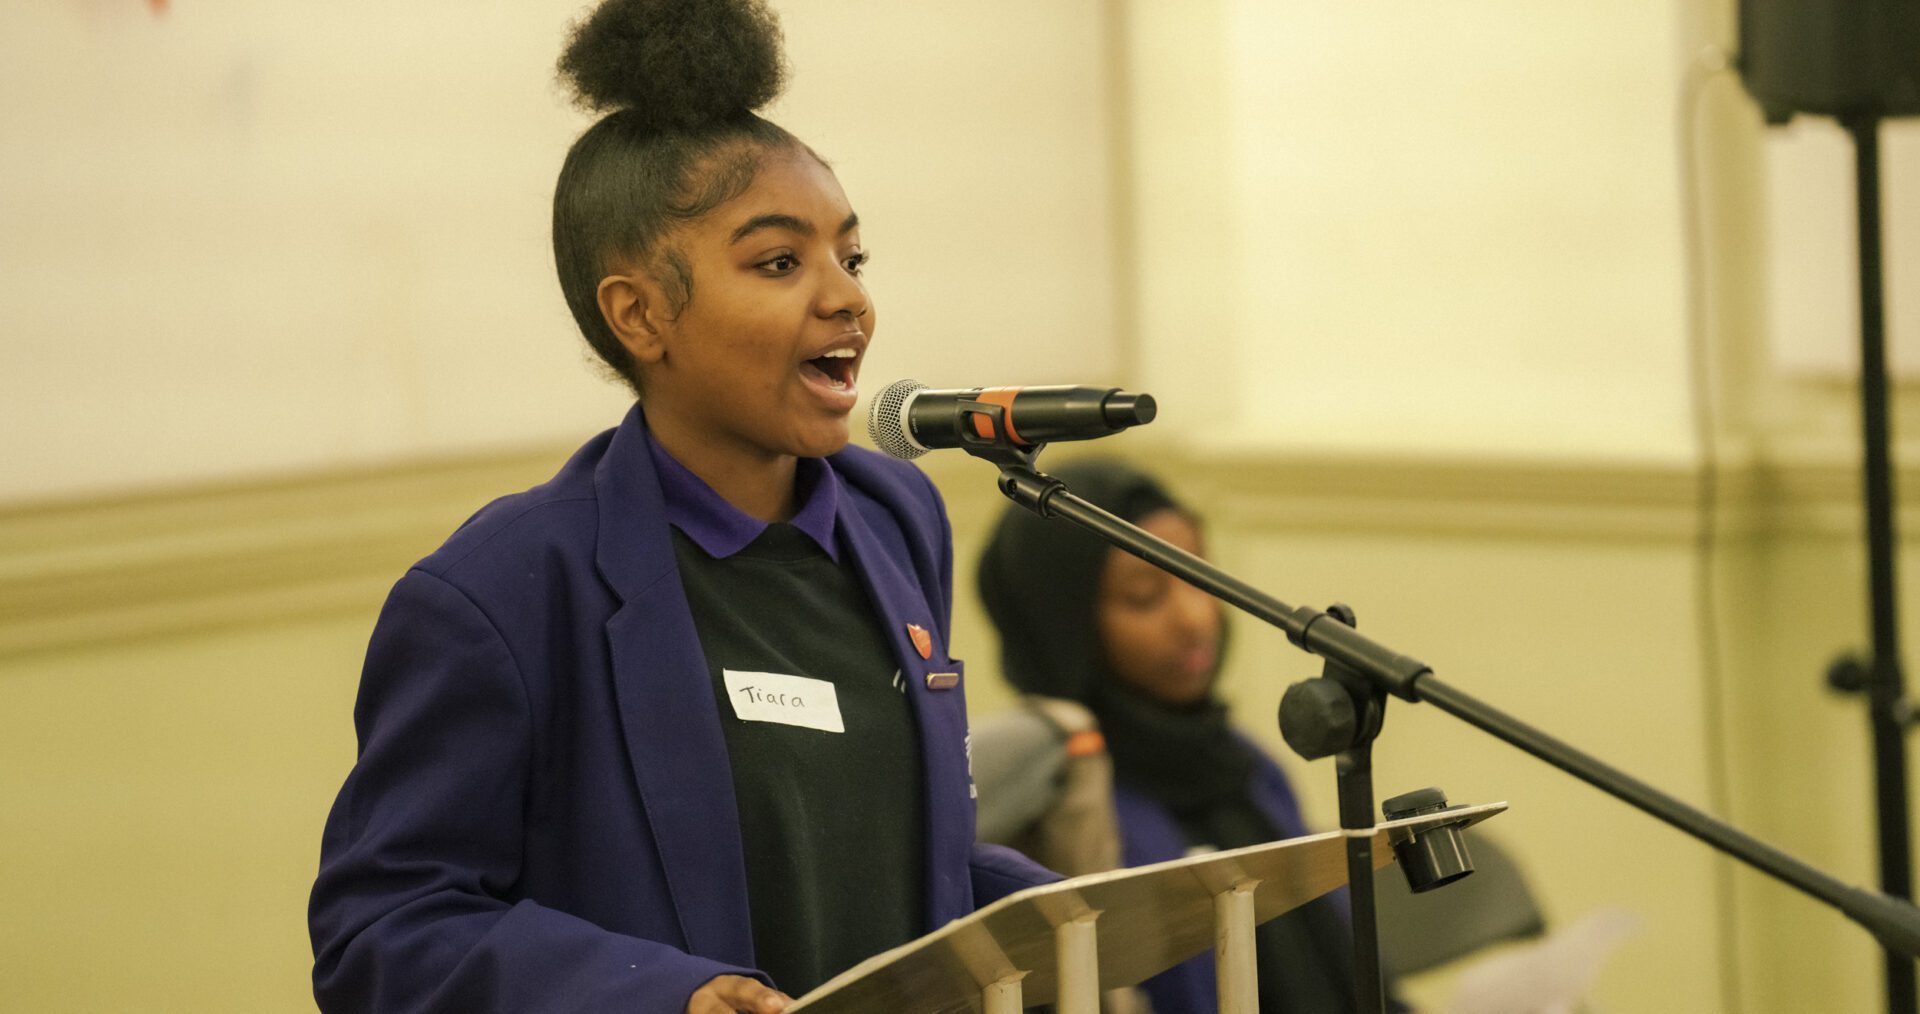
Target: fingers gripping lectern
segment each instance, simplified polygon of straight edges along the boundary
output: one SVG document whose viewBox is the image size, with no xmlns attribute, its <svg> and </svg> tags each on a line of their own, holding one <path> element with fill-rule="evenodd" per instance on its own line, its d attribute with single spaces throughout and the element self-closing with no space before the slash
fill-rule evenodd
<svg viewBox="0 0 1920 1014">
<path fill-rule="evenodd" d="M 1072 879 L 1018 892 L 921 938 L 864 961 L 797 1000 L 789 1014 L 943 1014 L 965 1012 L 1012 1014 L 1035 1004 L 1055 1003 L 1062 1014 L 1096 1014 L 1102 991 L 1136 984 L 1211 947 L 1216 953 L 1221 1014 L 1257 1014 L 1255 927 L 1347 883 L 1346 832 L 1333 832 Z M 1377 867 L 1394 862 L 1394 844 L 1435 826 L 1466 827 L 1506 809 L 1504 803 L 1462 807 L 1380 824 L 1370 830 Z"/>
</svg>

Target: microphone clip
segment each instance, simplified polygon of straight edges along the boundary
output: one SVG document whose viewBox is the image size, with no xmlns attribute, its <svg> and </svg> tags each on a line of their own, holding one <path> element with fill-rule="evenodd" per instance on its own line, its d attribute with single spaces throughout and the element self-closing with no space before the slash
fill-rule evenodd
<svg viewBox="0 0 1920 1014">
<path fill-rule="evenodd" d="M 1000 473 L 997 485 L 1003 494 L 1015 503 L 1043 517 L 1052 516 L 1046 504 L 1053 494 L 1066 488 L 1064 483 L 1039 471 L 1035 460 L 1046 444 L 1016 445 L 1007 434 L 1005 406 L 973 400 L 957 403 L 956 410 L 963 424 L 958 429 L 963 451 L 997 466 Z"/>
<path fill-rule="evenodd" d="M 962 449 L 969 454 L 987 461 L 1004 470 L 1011 468 L 1036 470 L 1036 457 L 1045 448 L 1044 443 L 1025 446 L 1014 443 L 1008 435 L 1006 406 L 974 400 L 958 402 L 956 408 L 963 424 L 958 429 Z"/>
</svg>

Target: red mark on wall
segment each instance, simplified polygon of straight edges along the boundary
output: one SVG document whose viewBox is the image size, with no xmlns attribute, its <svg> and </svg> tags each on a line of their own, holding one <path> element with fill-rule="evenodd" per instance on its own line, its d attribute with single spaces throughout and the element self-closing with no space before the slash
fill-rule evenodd
<svg viewBox="0 0 1920 1014">
<path fill-rule="evenodd" d="M 156 16 L 163 15 L 167 13 L 169 5 L 169 0 L 148 0 L 150 7 Z"/>
</svg>

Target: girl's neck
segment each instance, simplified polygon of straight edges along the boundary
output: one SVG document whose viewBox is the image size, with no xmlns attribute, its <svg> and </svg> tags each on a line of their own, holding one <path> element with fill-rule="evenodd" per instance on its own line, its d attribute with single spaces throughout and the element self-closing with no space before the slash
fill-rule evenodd
<svg viewBox="0 0 1920 1014">
<path fill-rule="evenodd" d="M 793 455 L 772 454 L 711 431 L 680 427 L 670 414 L 648 415 L 648 424 L 654 438 L 668 453 L 734 507 L 761 521 L 778 522 L 790 520 L 797 510 L 795 479 L 797 460 Z"/>
</svg>

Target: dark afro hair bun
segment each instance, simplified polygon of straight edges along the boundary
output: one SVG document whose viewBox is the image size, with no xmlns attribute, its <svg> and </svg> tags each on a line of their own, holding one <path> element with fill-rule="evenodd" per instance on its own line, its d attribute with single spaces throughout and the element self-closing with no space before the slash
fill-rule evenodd
<svg viewBox="0 0 1920 1014">
<path fill-rule="evenodd" d="M 606 0 L 576 26 L 558 64 L 559 76 L 573 88 L 579 104 L 597 112 L 627 111 L 653 130 L 693 131 L 765 106 L 779 93 L 785 77 L 778 20 L 762 0 Z"/>
</svg>

